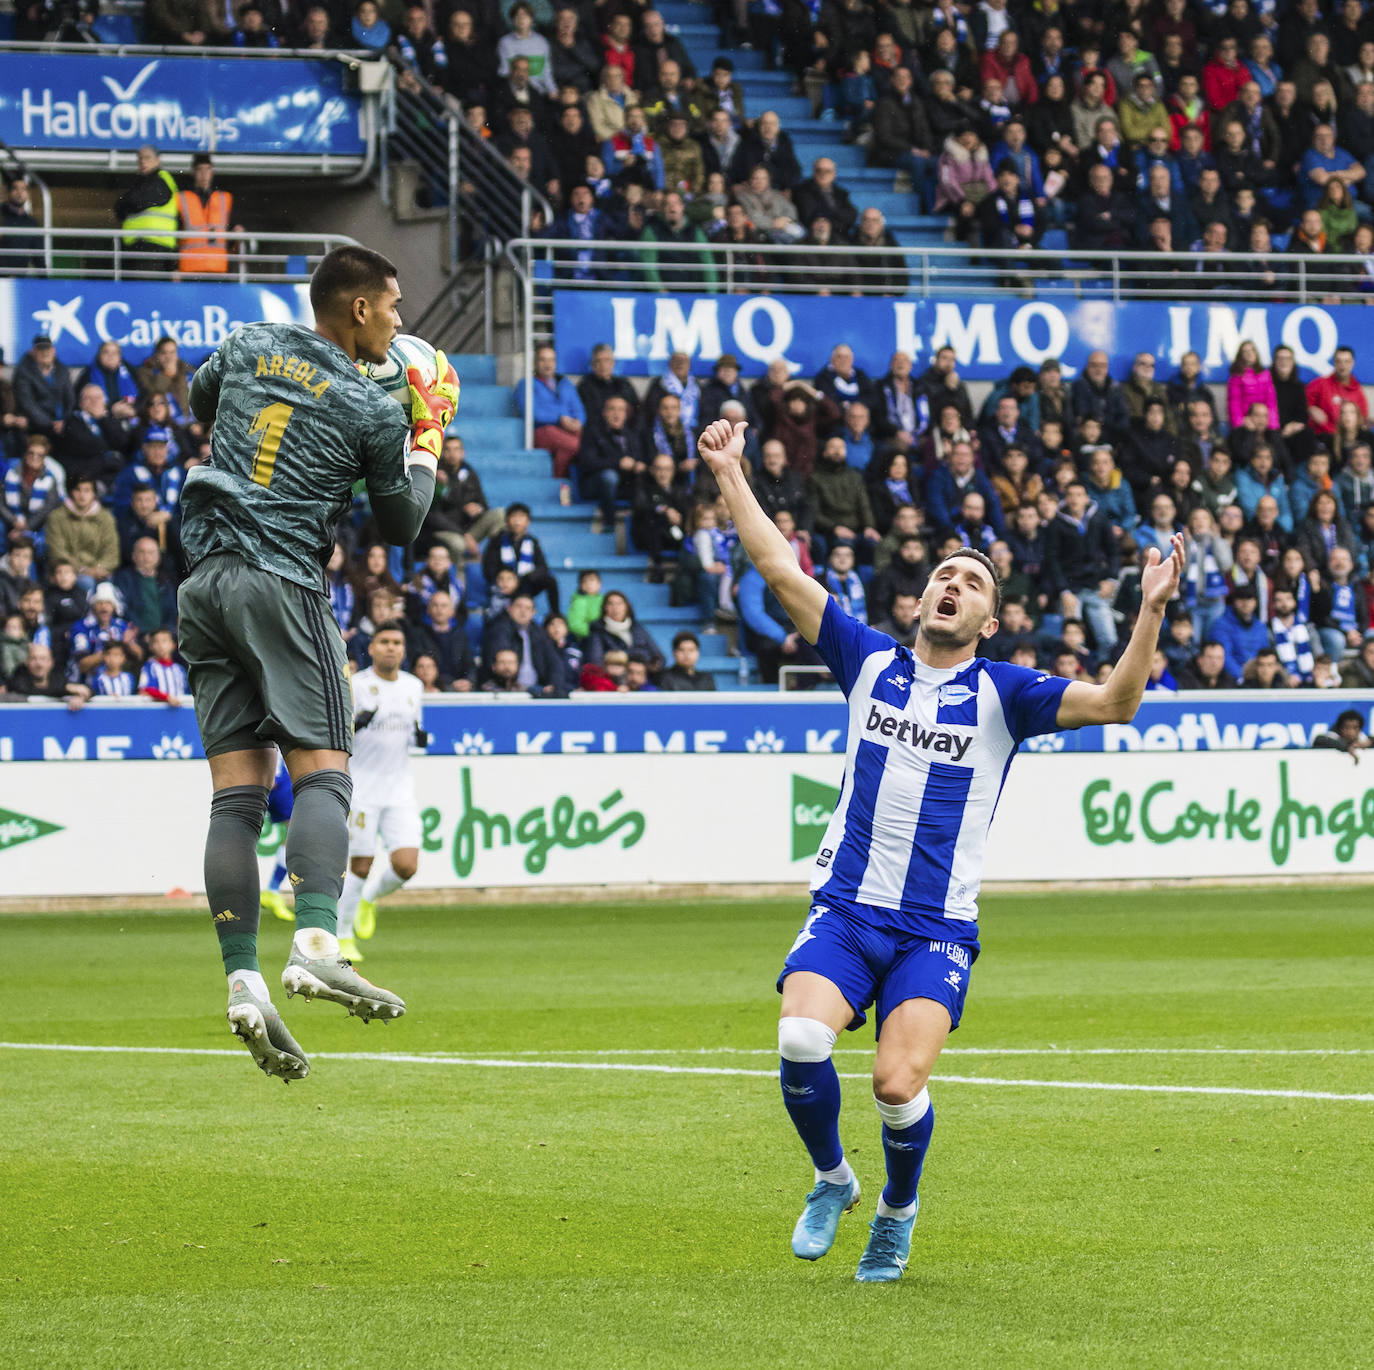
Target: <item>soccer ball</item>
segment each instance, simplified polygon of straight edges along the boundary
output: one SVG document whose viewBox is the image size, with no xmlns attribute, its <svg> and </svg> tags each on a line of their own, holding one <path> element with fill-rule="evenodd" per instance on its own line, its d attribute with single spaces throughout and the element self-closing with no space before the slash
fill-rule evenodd
<svg viewBox="0 0 1374 1370">
<path fill-rule="evenodd" d="M 415 366 L 429 386 L 436 380 L 436 350 L 431 344 L 416 336 L 401 334 L 396 337 L 389 346 L 386 358 L 382 363 L 368 364 L 363 373 L 383 388 L 391 398 L 409 412 L 411 401 L 406 375 L 407 368 Z"/>
</svg>

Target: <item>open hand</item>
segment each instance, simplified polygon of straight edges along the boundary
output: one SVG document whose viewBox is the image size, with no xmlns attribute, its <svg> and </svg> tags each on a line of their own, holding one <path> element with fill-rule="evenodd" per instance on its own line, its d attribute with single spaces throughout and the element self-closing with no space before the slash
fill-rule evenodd
<svg viewBox="0 0 1374 1370">
<path fill-rule="evenodd" d="M 1182 534 L 1175 534 L 1170 541 L 1171 550 L 1167 559 L 1162 559 L 1158 548 L 1152 547 L 1148 550 L 1141 574 L 1142 601 L 1145 607 L 1161 611 L 1178 590 L 1184 562 L 1184 542 Z"/>
</svg>

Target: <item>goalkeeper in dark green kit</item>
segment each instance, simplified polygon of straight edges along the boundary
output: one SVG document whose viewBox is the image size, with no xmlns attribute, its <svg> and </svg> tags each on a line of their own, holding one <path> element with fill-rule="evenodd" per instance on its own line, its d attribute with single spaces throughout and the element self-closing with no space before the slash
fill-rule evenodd
<svg viewBox="0 0 1374 1370">
<path fill-rule="evenodd" d="M 410 414 L 357 369 L 357 362 L 381 363 L 401 325 L 396 267 L 364 247 L 341 247 L 326 255 L 309 286 L 316 327 L 260 323 L 238 328 L 195 374 L 190 399 L 197 420 L 214 425 L 211 460 L 188 474 L 182 494 L 183 543 L 192 568 L 179 596 L 181 643 L 213 786 L 204 868 L 207 896 L 229 981 L 228 1022 L 266 1073 L 288 1081 L 308 1074 L 308 1061 L 274 1007 L 257 961 L 259 878 L 256 852 L 279 746 L 293 782 L 294 806 L 284 855 L 296 905 L 296 932 L 282 983 L 288 994 L 336 1001 L 364 1020 L 398 1018 L 406 1009 L 399 996 L 371 985 L 339 953 L 335 916 L 347 864 L 352 706 L 345 652 L 326 597 L 324 568 L 332 551 L 334 523 L 351 508 L 353 483 L 363 478 L 381 535 L 399 546 L 413 540 L 431 503 L 443 431 L 458 404 L 458 378 L 441 352 L 432 386 L 412 367 Z"/>
</svg>

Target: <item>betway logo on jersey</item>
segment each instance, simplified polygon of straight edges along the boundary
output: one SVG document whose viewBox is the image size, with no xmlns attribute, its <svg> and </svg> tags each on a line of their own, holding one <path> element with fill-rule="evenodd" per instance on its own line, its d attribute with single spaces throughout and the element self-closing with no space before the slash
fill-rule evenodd
<svg viewBox="0 0 1374 1370">
<path fill-rule="evenodd" d="M 162 89 L 153 79 L 162 63 L 157 58 L 147 62 L 124 81 L 104 73 L 90 90 L 71 88 L 85 72 L 81 61 L 70 64 L 71 82 L 60 88 L 23 86 L 19 94 L 21 125 L 25 138 L 127 146 L 148 141 L 156 144 L 189 143 L 217 147 L 236 142 L 240 135 L 237 119 L 186 112 L 179 96 Z"/>
<path fill-rule="evenodd" d="M 971 734 L 959 733 L 937 728 L 928 728 L 909 718 L 881 710 L 878 705 L 870 703 L 870 710 L 864 726 L 865 733 L 878 735 L 909 746 L 916 750 L 949 755 L 956 761 L 962 761 L 973 739 Z"/>
</svg>

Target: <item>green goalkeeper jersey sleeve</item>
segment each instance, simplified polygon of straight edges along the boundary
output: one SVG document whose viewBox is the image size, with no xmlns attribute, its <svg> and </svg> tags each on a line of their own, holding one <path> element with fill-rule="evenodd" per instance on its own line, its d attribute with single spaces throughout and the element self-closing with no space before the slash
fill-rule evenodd
<svg viewBox="0 0 1374 1370">
<path fill-rule="evenodd" d="M 182 542 L 192 565 L 217 551 L 233 551 L 252 564 L 319 592 L 325 587 L 324 569 L 332 552 L 334 524 L 351 508 L 353 484 L 363 477 L 372 500 L 391 505 L 414 494 L 405 466 L 409 427 L 408 414 L 377 385 L 363 376 L 342 349 L 313 331 L 298 325 L 255 323 L 237 329 L 196 373 L 190 401 L 198 419 L 214 422 L 211 459 L 189 472 L 182 494 Z"/>
</svg>

